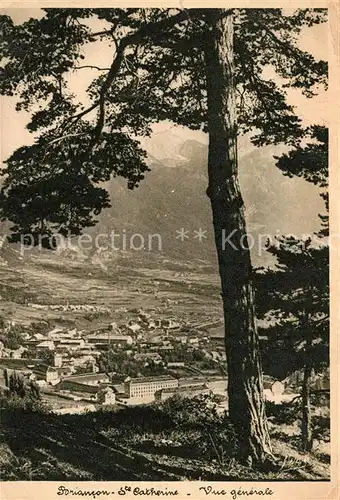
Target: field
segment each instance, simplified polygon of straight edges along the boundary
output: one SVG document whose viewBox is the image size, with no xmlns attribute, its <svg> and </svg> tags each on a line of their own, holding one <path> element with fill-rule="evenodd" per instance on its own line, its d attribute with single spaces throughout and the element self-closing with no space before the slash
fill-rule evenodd
<svg viewBox="0 0 340 500">
<path fill-rule="evenodd" d="M 208 317 L 221 317 L 221 310 L 218 276 L 212 272 L 207 272 L 202 264 L 187 266 L 182 265 L 182 272 L 178 272 L 179 264 L 176 265 L 176 271 L 160 267 L 146 267 L 144 262 L 138 267 L 132 267 L 129 260 L 121 259 L 120 264 L 101 265 L 90 261 L 72 260 L 56 254 L 40 252 L 32 255 L 18 266 L 0 266 L 0 316 L 25 324 L 35 321 L 70 322 L 81 329 L 89 330 L 106 326 L 112 321 L 125 321 L 131 314 L 127 315 L 126 309 L 156 309 L 158 317 L 175 315 L 180 318 L 204 323 Z M 78 312 L 68 311 L 43 311 L 30 306 L 29 303 L 46 304 L 90 304 L 110 309 L 110 313 L 87 314 L 83 311 Z"/>
</svg>

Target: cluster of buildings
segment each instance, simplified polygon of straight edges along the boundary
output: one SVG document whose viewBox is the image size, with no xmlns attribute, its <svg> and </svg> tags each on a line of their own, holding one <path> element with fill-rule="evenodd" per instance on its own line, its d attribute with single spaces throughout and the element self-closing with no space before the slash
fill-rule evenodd
<svg viewBox="0 0 340 500">
<path fill-rule="evenodd" d="M 143 310 L 132 310 L 130 318 L 121 324 L 111 323 L 106 328 L 93 331 L 84 331 L 74 328 L 56 327 L 45 333 L 35 332 L 30 327 L 22 333 L 21 345 L 15 349 L 8 349 L 0 341 L 0 391 L 6 389 L 5 378 L 15 372 L 21 375 L 27 384 L 32 383 L 39 387 L 42 395 L 56 413 L 80 413 L 86 411 L 94 411 L 103 406 L 122 405 L 137 405 L 164 401 L 173 396 L 188 397 L 212 393 L 219 395 L 222 409 L 227 409 L 227 377 L 197 370 L 194 363 L 187 363 L 183 358 L 179 359 L 178 353 L 199 351 L 216 366 L 225 366 L 224 328 L 220 320 L 209 320 L 205 324 L 185 323 L 177 318 L 165 317 L 157 318 L 152 314 Z M 118 377 L 115 371 L 104 373 L 100 371 L 99 361 L 103 353 L 110 350 L 117 352 L 123 352 L 125 356 L 141 366 L 161 365 L 167 369 L 161 374 L 152 376 Z M 298 372 L 294 379 L 279 381 L 264 376 L 264 395 L 266 399 L 278 403 L 292 398 L 296 394 L 288 389 L 297 386 L 301 383 Z M 316 390 L 323 390 L 329 383 L 329 379 L 316 380 Z M 16 325 L 8 323 L 5 334 Z"/>
<path fill-rule="evenodd" d="M 209 387 L 209 382 L 201 378 L 193 379 L 178 379 L 170 375 L 164 375 L 149 377 L 128 377 L 122 382 L 115 380 L 114 375 L 106 373 L 90 373 L 76 374 L 61 372 L 61 368 L 48 366 L 39 360 L 15 360 L 8 358 L 6 362 L 2 362 L 2 369 L 0 375 L 0 389 L 5 387 L 5 370 L 8 377 L 14 372 L 22 376 L 27 386 L 33 380 L 41 389 L 42 399 L 49 403 L 53 412 L 61 414 L 70 413 L 81 413 L 85 411 L 94 411 L 103 406 L 122 405 L 134 405 L 147 404 L 157 401 L 163 401 L 173 396 L 191 397 L 201 394 L 207 394 L 214 391 L 212 386 Z"/>
<path fill-rule="evenodd" d="M 69 329 L 57 326 L 46 333 L 36 332 L 29 328 L 22 333 L 21 345 L 15 349 L 6 349 L 0 342 L 0 358 L 11 358 L 15 359 L 41 357 L 48 360 L 50 372 L 54 371 L 63 376 L 67 372 L 74 373 L 85 367 L 94 372 L 99 370 L 97 361 L 103 351 L 120 349 L 131 355 L 136 362 L 161 364 L 166 357 L 171 368 L 183 366 L 183 360 L 169 355 L 171 351 L 200 349 L 205 355 L 218 363 L 225 360 L 223 341 L 219 345 L 211 342 L 207 332 L 185 324 L 175 318 L 154 318 L 150 313 L 140 310 L 135 312 L 133 317 L 123 324 L 111 323 L 108 327 L 89 332 L 82 331 L 75 328 Z M 45 381 L 50 383 L 50 379 Z"/>
<path fill-rule="evenodd" d="M 176 394 L 190 396 L 208 393 L 210 389 L 204 376 L 199 376 L 199 382 L 175 374 L 186 367 L 186 362 L 181 359 L 176 359 L 176 352 L 199 349 L 217 363 L 225 359 L 223 342 L 211 344 L 207 331 L 171 317 L 155 318 L 151 313 L 139 309 L 123 324 L 112 323 L 106 328 L 89 332 L 57 326 L 46 333 L 34 332 L 34 329 L 27 328 L 22 335 L 21 345 L 17 349 L 7 350 L 0 342 L 0 377 L 6 368 L 9 374 L 13 371 L 20 373 L 28 382 L 33 381 L 39 386 L 43 395 L 57 412 L 66 413 L 68 408 L 71 412 L 95 409 L 102 405 L 124 404 L 123 405 L 143 404 L 155 401 L 162 401 Z M 127 377 L 122 383 L 122 378 L 115 377 L 115 372 L 101 373 L 99 360 L 104 352 L 110 350 L 121 352 L 141 366 L 160 365 L 166 366 L 167 374 L 149 377 Z M 0 389 L 3 384 L 0 379 Z"/>
<path fill-rule="evenodd" d="M 42 304 L 27 302 L 26 305 L 34 309 L 40 310 L 63 311 L 61 312 L 74 311 L 97 312 L 106 313 L 110 313 L 110 309 L 104 306 L 100 306 L 92 304 L 68 304 L 70 303 L 64 304 Z"/>
<path fill-rule="evenodd" d="M 163 401 L 173 396 L 192 397 L 203 394 L 214 393 L 213 387 L 208 387 L 208 380 L 204 380 L 203 378 L 190 379 L 186 378 L 180 379 L 167 375 L 154 377 L 142 377 L 132 378 L 128 377 L 124 382 L 124 395 L 121 400 L 126 403 L 135 404 L 139 402 Z"/>
<path fill-rule="evenodd" d="M 6 348 L 0 342 L 0 358 L 20 359 L 29 357 L 34 358 L 37 353 L 44 354 L 42 359 L 49 359 L 50 368 L 61 369 L 67 367 L 71 373 L 77 371 L 77 368 L 91 365 L 94 372 L 98 371 L 96 361 L 103 350 L 106 350 L 113 347 L 124 347 L 134 344 L 134 339 L 127 333 L 123 335 L 116 329 L 116 324 L 113 324 L 104 331 L 100 331 L 92 333 L 88 333 L 75 329 L 66 329 L 61 327 L 57 327 L 44 334 L 40 333 L 35 333 L 29 330 L 23 333 L 21 344 L 17 349 L 11 350 Z"/>
</svg>

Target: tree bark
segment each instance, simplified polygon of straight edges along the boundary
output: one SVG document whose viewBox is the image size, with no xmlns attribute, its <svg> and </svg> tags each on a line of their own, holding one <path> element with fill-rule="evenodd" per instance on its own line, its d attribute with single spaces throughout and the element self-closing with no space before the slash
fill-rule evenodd
<svg viewBox="0 0 340 500">
<path fill-rule="evenodd" d="M 227 357 L 229 412 L 229 417 L 235 428 L 239 438 L 241 456 L 251 462 L 262 462 L 272 454 L 263 398 L 263 380 L 259 354 L 259 346 L 254 307 L 251 260 L 248 245 L 243 201 L 239 186 L 237 160 L 237 129 L 234 78 L 233 17 L 231 12 L 229 16 L 221 9 L 209 9 L 206 14 L 207 24 L 207 31 L 205 43 L 205 57 L 207 88 L 209 144 L 208 171 L 209 182 L 207 192 L 211 202 L 214 229 L 222 291 L 225 327 L 225 342 Z"/>
<path fill-rule="evenodd" d="M 301 427 L 302 449 L 305 451 L 311 451 L 313 446 L 312 431 L 311 413 L 310 402 L 310 385 L 312 373 L 312 369 L 309 363 L 306 363 L 304 370 L 304 375 L 302 387 L 302 418 Z"/>
</svg>

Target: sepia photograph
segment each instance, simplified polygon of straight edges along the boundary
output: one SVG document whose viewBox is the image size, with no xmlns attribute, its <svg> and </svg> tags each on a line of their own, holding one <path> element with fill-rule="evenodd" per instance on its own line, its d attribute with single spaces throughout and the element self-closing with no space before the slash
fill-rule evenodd
<svg viewBox="0 0 340 500">
<path fill-rule="evenodd" d="M 330 23 L 328 7 L 208 7 L 180 6 L 42 7 L 1 8 L 0 316 L 0 402 L 1 422 L 0 465 L 2 482 L 55 482 L 55 496 L 178 496 L 177 482 L 198 483 L 196 498 L 223 496 L 233 499 L 274 495 L 269 482 L 330 482 L 332 458 L 331 422 L 330 303 L 330 256 L 340 241 L 330 227 L 329 135 L 330 119 L 329 81 Z M 88 490 L 88 482 L 123 482 L 121 488 Z"/>
</svg>

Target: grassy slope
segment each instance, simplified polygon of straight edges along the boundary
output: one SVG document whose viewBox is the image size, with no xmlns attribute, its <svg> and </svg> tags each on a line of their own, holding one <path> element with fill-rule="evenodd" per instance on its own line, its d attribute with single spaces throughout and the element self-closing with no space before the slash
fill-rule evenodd
<svg viewBox="0 0 340 500">
<path fill-rule="evenodd" d="M 208 445 L 208 452 L 204 453 L 205 431 L 199 430 L 195 424 L 174 427 L 162 428 L 149 423 L 154 418 L 151 413 L 148 420 L 135 416 L 130 410 L 127 417 L 123 417 L 126 410 L 101 412 L 79 416 L 62 416 L 33 414 L 23 417 L 4 414 L 1 433 L 0 462 L 3 480 L 206 480 L 325 480 L 329 479 L 329 455 L 320 451 L 307 454 L 298 451 L 294 429 L 271 424 L 274 451 L 281 459 L 281 466 L 277 472 L 263 472 L 255 471 L 238 463 L 232 456 L 232 448 L 228 449 L 228 441 L 221 441 L 218 429 L 213 439 L 214 446 Z M 171 439 L 174 444 L 164 443 L 162 439 Z"/>
</svg>

